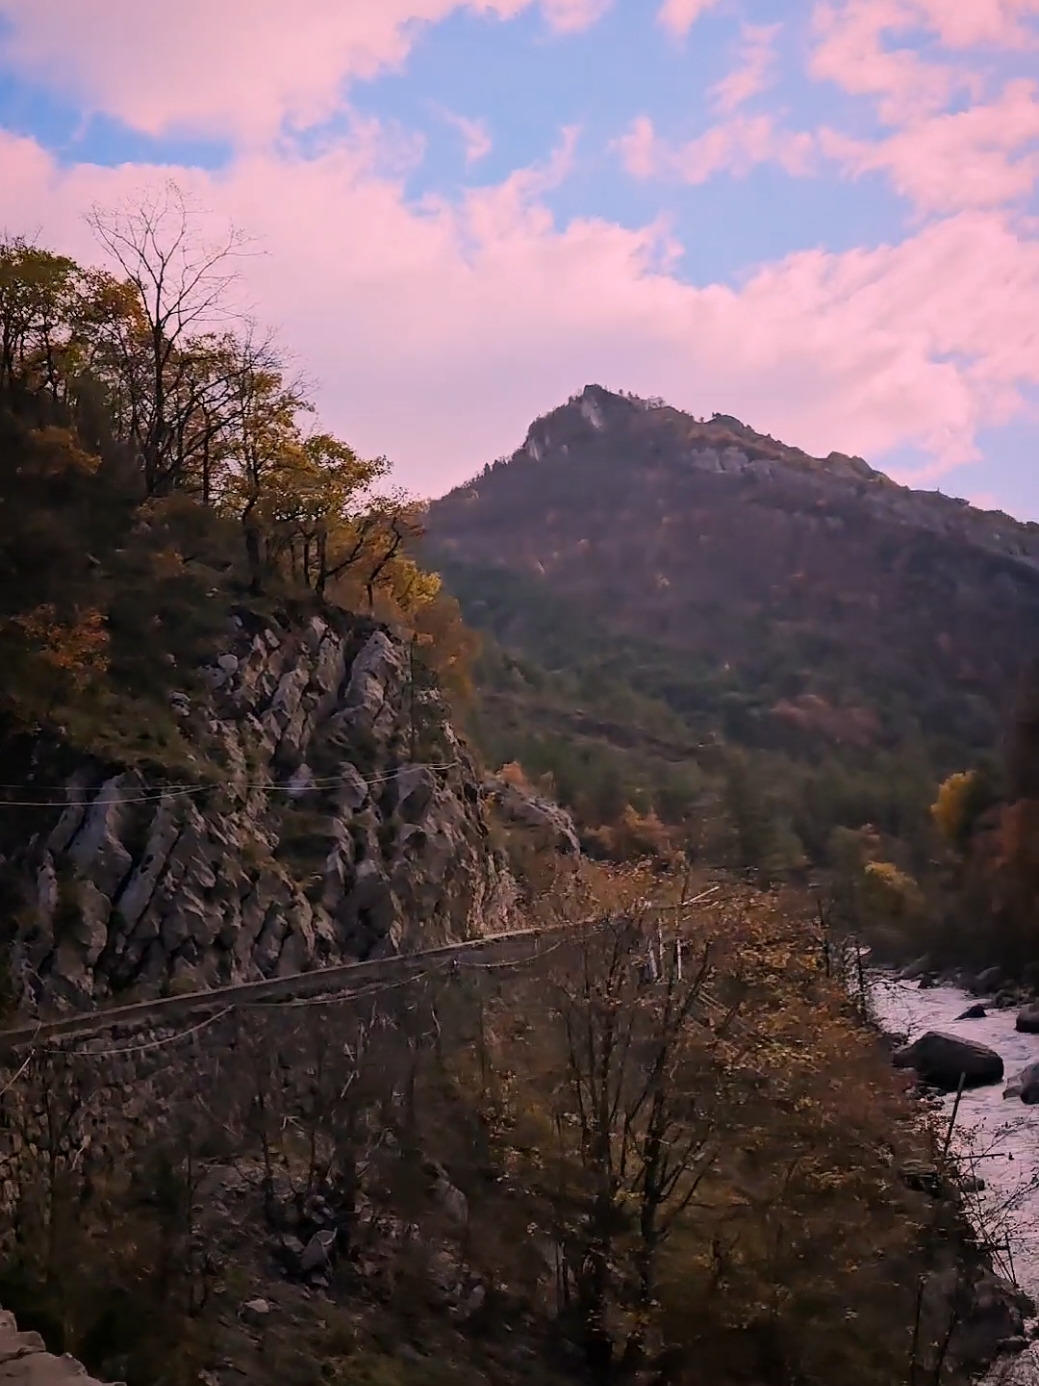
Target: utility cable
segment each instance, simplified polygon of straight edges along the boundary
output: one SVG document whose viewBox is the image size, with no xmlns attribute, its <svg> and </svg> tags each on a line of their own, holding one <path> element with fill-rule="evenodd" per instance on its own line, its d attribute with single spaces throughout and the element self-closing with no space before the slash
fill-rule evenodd
<svg viewBox="0 0 1039 1386">
<path fill-rule="evenodd" d="M 307 780 L 296 786 L 292 782 L 250 781 L 238 786 L 229 781 L 216 784 L 172 785 L 154 793 L 105 799 L 95 798 L 52 800 L 22 800 L 0 799 L 0 808 L 53 808 L 60 809 L 117 806 L 131 806 L 143 803 L 156 802 L 229 789 L 241 794 L 251 789 L 270 792 L 298 790 L 301 796 L 311 790 L 331 789 L 345 785 L 348 781 L 345 776 Z M 433 771 L 442 772 L 460 765 L 460 759 L 443 762 L 404 762 L 395 769 L 366 778 L 357 771 L 359 776 L 369 788 L 395 779 L 401 771 L 413 765 Z M 28 790 L 32 785 L 10 786 Z"/>
</svg>

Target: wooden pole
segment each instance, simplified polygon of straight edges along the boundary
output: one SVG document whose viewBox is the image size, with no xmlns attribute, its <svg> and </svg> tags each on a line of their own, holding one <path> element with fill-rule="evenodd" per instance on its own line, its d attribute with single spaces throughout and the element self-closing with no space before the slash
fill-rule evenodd
<svg viewBox="0 0 1039 1386">
<path fill-rule="evenodd" d="M 925 1277 L 921 1275 L 918 1282 L 909 1365 L 908 1386 L 916 1386 L 920 1335 L 925 1284 Z"/>
<path fill-rule="evenodd" d="M 965 1084 L 965 1073 L 961 1072 L 959 1079 L 954 1102 L 943 1146 L 939 1168 L 939 1174 L 943 1171 L 950 1147 L 955 1124 Z"/>
<path fill-rule="evenodd" d="M 864 1021 L 867 1017 L 867 999 L 865 978 L 861 944 L 857 936 L 855 941 L 856 955 L 856 962 L 861 1014 Z"/>
</svg>

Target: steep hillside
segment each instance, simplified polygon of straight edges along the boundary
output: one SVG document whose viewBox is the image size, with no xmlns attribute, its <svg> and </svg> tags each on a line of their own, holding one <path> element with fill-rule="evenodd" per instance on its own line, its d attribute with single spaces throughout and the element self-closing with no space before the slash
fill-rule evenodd
<svg viewBox="0 0 1039 1386">
<path fill-rule="evenodd" d="M 409 505 L 371 489 L 388 464 L 362 459 L 332 435 L 303 429 L 308 403 L 283 377 L 274 348 L 228 334 L 164 340 L 162 323 L 182 322 L 185 311 L 144 297 L 140 277 L 121 283 L 23 243 L 0 241 L 0 844 L 0 1003 L 9 1008 L 74 1004 L 278 975 L 503 927 L 515 886 L 491 830 L 481 771 L 450 727 L 444 692 L 464 662 L 467 634 L 434 575 L 419 569 L 401 547 L 414 528 Z M 145 222 L 128 213 L 123 227 L 143 258 L 163 255 Z M 177 285 L 159 275 L 165 292 L 191 295 L 193 280 Z M 168 234 L 190 236 L 183 207 Z"/>
<path fill-rule="evenodd" d="M 171 703 L 186 734 L 208 744 L 209 771 L 193 783 L 171 783 L 143 772 L 86 760 L 55 795 L 50 825 L 8 859 L 6 883 L 18 902 L 7 954 L 23 1000 L 45 994 L 79 1003 L 129 990 L 145 996 L 180 984 L 194 988 L 287 973 L 508 928 L 514 887 L 503 858 L 490 841 L 477 766 L 452 731 L 443 703 L 428 694 L 417 712 L 409 695 L 408 649 L 376 622 L 332 610 L 303 622 L 261 618 L 242 607 L 232 618 L 224 648 L 202 671 L 208 689 L 193 700 L 174 690 Z M 26 796 L 33 805 L 47 802 L 42 789 Z"/>
<path fill-rule="evenodd" d="M 762 782 L 791 781 L 829 761 L 834 775 L 853 767 L 860 779 L 887 761 L 886 780 L 914 778 L 917 801 L 937 772 L 994 746 L 1024 659 L 1039 633 L 1039 529 L 940 495 L 909 491 L 853 457 L 815 459 L 722 415 L 704 423 L 673 409 L 588 387 L 569 403 L 534 423 L 522 448 L 430 507 L 428 543 L 470 621 L 488 630 L 511 657 L 485 669 L 485 723 L 505 754 L 567 735 L 686 768 L 704 742 L 745 748 L 756 758 Z M 869 792 L 862 804 L 829 816 L 851 826 L 898 812 Z M 801 821 L 801 838 L 816 829 Z"/>
</svg>

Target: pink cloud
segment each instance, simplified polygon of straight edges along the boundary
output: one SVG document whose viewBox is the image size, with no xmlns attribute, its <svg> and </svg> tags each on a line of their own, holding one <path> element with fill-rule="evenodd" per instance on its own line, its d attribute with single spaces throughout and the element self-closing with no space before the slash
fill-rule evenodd
<svg viewBox="0 0 1039 1386">
<path fill-rule="evenodd" d="M 709 92 L 714 108 L 723 114 L 729 114 L 768 85 L 775 58 L 774 44 L 782 26 L 778 24 L 764 26 L 743 24 L 741 28 L 740 61 L 736 68 L 712 87 Z"/>
<path fill-rule="evenodd" d="M 659 145 L 652 120 L 647 115 L 640 115 L 633 120 L 627 132 L 615 140 L 612 147 L 619 153 L 625 171 L 634 178 L 647 179 L 654 176 L 659 170 Z"/>
<path fill-rule="evenodd" d="M 967 3 L 951 3 L 947 0 L 915 0 L 916 8 L 930 29 L 937 34 L 943 44 L 950 49 L 963 49 L 981 45 L 1009 48 L 1031 47 L 1039 40 L 1039 35 L 1032 21 L 1039 17 L 1039 0 L 971 0 Z"/>
<path fill-rule="evenodd" d="M 954 114 L 942 114 L 915 121 L 888 138 L 874 142 L 854 140 L 827 129 L 820 134 L 820 148 L 855 176 L 875 170 L 888 173 L 895 188 L 923 211 L 943 213 L 964 207 L 1005 205 L 1030 194 L 1039 175 L 1039 94 L 1035 82 L 1020 80 L 1008 83 L 998 99 Z"/>
<path fill-rule="evenodd" d="M 943 109 L 958 90 L 976 90 L 976 79 L 945 63 L 930 62 L 909 48 L 888 48 L 885 37 L 917 27 L 926 17 L 916 0 L 845 0 L 837 5 L 827 0 L 819 0 L 813 12 L 812 25 L 816 41 L 809 60 L 809 72 L 814 78 L 833 82 L 851 94 L 877 97 L 880 117 L 890 125 Z"/>
<path fill-rule="evenodd" d="M 284 119 L 301 126 L 322 122 L 341 108 L 345 83 L 403 63 L 419 25 L 439 22 L 458 9 L 505 20 L 538 3 L 549 25 L 559 32 L 584 27 L 604 12 L 607 0 L 366 0 L 212 0 L 181 0 L 170 6 L 139 0 L 0 0 L 0 17 L 11 27 L 0 41 L 0 58 L 6 65 L 150 134 L 186 130 L 261 139 L 275 134 Z"/>
<path fill-rule="evenodd" d="M 458 131 L 462 138 L 465 158 L 467 166 L 477 162 L 488 155 L 494 146 L 485 121 L 477 119 L 472 119 L 447 110 L 439 112 L 445 120 Z"/>
<path fill-rule="evenodd" d="M 316 380 L 323 419 L 365 451 L 389 453 L 402 483 L 426 495 L 442 490 L 519 443 L 530 420 L 590 380 L 668 398 L 698 414 L 723 409 L 818 453 L 835 448 L 880 460 L 886 450 L 909 443 L 929 449 L 939 469 L 973 457 L 976 430 L 1020 410 L 1019 389 L 1039 383 L 1039 244 L 993 209 L 963 212 L 920 230 L 899 244 L 838 254 L 810 250 L 758 268 L 737 287 L 685 283 L 674 273 L 674 248 L 662 223 L 634 230 L 590 217 L 557 225 L 541 195 L 565 166 L 573 134 L 544 169 L 519 171 L 499 185 L 472 190 L 459 202 L 405 200 L 400 177 L 383 167 L 378 132 L 366 128 L 313 159 L 259 149 L 242 155 L 219 177 L 186 170 L 180 179 L 200 200 L 256 235 L 268 254 L 245 261 L 250 296 Z M 81 214 L 94 200 L 112 203 L 166 172 L 133 167 L 58 166 L 32 142 L 0 135 L 8 232 L 41 230 L 42 241 L 83 257 L 92 252 Z"/>
<path fill-rule="evenodd" d="M 698 18 L 716 5 L 719 0 L 663 0 L 657 15 L 658 23 L 667 29 L 676 37 L 685 37 Z"/>
<path fill-rule="evenodd" d="M 612 6 L 614 0 L 541 0 L 546 19 L 555 30 L 561 33 L 577 32 L 586 28 L 598 21 Z"/>
<path fill-rule="evenodd" d="M 785 131 L 769 115 L 737 116 L 713 126 L 696 138 L 681 145 L 670 145 L 658 136 L 650 118 L 644 115 L 636 118 L 626 134 L 614 143 L 628 174 L 641 179 L 657 176 L 676 178 L 690 184 L 702 184 L 720 171 L 743 177 L 760 164 L 777 163 L 793 176 L 805 176 L 813 170 L 816 141 L 813 134 Z"/>
<path fill-rule="evenodd" d="M 927 60 L 911 48 L 892 46 L 892 39 L 923 29 L 951 54 L 984 46 L 1014 50 L 1035 47 L 1039 42 L 1039 0 L 876 0 L 816 0 L 811 21 L 816 40 L 808 68 L 816 79 L 832 81 L 852 94 L 877 96 L 879 115 L 890 125 L 942 110 L 956 93 L 965 92 L 977 97 L 981 87 L 978 73 L 955 62 Z"/>
</svg>

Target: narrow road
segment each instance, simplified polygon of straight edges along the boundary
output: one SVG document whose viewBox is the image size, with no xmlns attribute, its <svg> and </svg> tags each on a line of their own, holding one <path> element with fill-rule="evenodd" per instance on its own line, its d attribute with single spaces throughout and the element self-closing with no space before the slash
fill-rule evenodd
<svg viewBox="0 0 1039 1386">
<path fill-rule="evenodd" d="M 268 980 L 245 983 L 93 1011 L 78 1012 L 52 1021 L 31 1022 L 0 1032 L 0 1054 L 55 1037 L 88 1037 L 141 1022 L 171 1023 L 209 1011 L 255 1003 L 268 1003 L 335 992 L 459 967 L 532 963 L 560 937 L 583 927 L 579 923 L 498 933 L 417 952 L 330 967 Z"/>
</svg>

